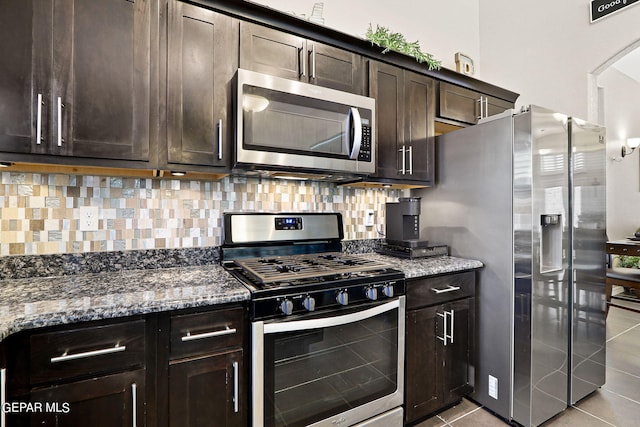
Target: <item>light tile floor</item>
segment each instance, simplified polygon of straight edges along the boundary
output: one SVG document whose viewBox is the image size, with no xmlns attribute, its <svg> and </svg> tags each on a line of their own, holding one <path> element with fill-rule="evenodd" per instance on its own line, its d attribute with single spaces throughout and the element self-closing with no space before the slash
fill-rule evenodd
<svg viewBox="0 0 640 427">
<path fill-rule="evenodd" d="M 542 427 L 562 427 L 566 426 L 593 427 L 640 427 L 640 314 L 630 311 L 613 307 L 609 312 L 607 319 L 606 383 L 602 388 L 542 425 Z M 510 425 L 472 401 L 464 399 L 461 403 L 417 425 L 416 427 L 474 427 L 505 426 Z M 639 303 L 630 303 L 637 308 Z"/>
</svg>

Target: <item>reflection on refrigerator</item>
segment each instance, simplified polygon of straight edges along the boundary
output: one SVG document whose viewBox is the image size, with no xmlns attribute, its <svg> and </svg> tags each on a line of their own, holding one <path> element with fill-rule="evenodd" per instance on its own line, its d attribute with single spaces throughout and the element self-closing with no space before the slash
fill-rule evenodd
<svg viewBox="0 0 640 427">
<path fill-rule="evenodd" d="M 485 266 L 478 274 L 477 320 L 477 361 L 474 398 L 500 416 L 527 426 L 539 425 L 603 385 L 605 378 L 605 301 L 604 297 L 605 267 L 605 128 L 536 106 L 531 106 L 517 113 L 512 110 L 484 120 L 478 125 L 445 134 L 437 138 L 438 173 L 436 187 L 421 190 L 423 219 L 421 234 L 432 240 L 449 244 L 452 255 L 482 260 Z"/>
</svg>

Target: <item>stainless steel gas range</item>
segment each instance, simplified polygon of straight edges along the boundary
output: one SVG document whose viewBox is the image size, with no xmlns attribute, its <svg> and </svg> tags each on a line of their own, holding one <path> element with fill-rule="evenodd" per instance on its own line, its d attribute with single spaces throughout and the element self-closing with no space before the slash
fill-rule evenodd
<svg viewBox="0 0 640 427">
<path fill-rule="evenodd" d="M 404 380 L 404 341 L 405 281 L 403 272 L 362 255 L 348 255 L 340 251 L 343 235 L 341 214 L 324 214 L 294 213 L 266 214 L 229 213 L 224 215 L 223 266 L 251 290 L 252 350 L 252 425 L 269 427 L 324 426 L 402 426 L 402 411 Z"/>
</svg>

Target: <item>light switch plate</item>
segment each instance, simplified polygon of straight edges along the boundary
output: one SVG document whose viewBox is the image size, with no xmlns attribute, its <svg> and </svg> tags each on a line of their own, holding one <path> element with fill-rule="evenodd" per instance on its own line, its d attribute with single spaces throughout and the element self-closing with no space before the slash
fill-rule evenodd
<svg viewBox="0 0 640 427">
<path fill-rule="evenodd" d="M 98 231 L 99 212 L 99 208 L 94 206 L 84 206 L 80 208 L 79 231 Z"/>
</svg>

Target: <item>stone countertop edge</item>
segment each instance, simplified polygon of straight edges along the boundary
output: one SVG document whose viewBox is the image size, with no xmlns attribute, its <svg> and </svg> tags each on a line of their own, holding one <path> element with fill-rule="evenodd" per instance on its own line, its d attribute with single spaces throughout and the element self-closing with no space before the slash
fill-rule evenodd
<svg viewBox="0 0 640 427">
<path fill-rule="evenodd" d="M 187 308 L 246 301 L 250 298 L 250 291 L 219 265 L 178 267 L 149 270 L 128 270 L 67 276 L 43 277 L 4 280 L 0 281 L 0 341 L 15 333 L 24 330 L 87 321 L 121 317 Z"/>
<path fill-rule="evenodd" d="M 0 341 L 19 331 L 86 321 L 106 319 L 188 308 L 246 301 L 250 299 L 250 291 L 219 265 L 180 267 L 85 274 L 79 275 L 0 280 Z M 404 272 L 408 279 L 475 269 L 484 267 L 480 261 L 447 256 L 412 259 L 397 258 L 375 253 L 359 254 L 376 259 Z"/>
</svg>

